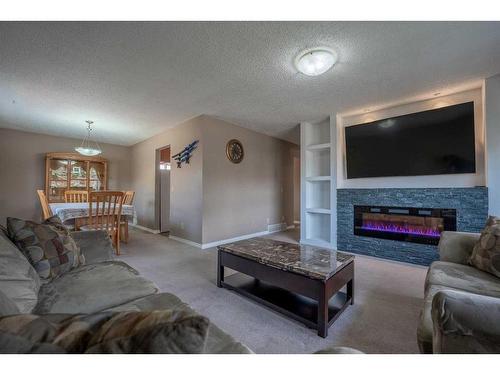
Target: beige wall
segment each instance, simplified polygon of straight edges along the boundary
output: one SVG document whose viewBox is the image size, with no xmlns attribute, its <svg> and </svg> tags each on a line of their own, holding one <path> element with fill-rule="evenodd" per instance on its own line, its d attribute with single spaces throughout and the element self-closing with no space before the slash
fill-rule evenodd
<svg viewBox="0 0 500 375">
<path fill-rule="evenodd" d="M 139 225 L 153 229 L 157 229 L 155 221 L 155 157 L 157 149 L 170 145 L 172 155 L 178 153 L 187 145 L 197 139 L 201 139 L 201 118 L 197 117 L 176 126 L 131 147 L 131 165 L 132 187 L 136 192 L 135 199 Z M 170 227 L 171 234 L 201 244 L 202 236 L 202 158 L 203 142 L 199 142 L 197 149 L 193 152 L 190 164 L 184 165 L 180 168 L 176 167 L 175 161 L 172 160 L 172 167 L 170 175 L 171 186 L 170 205 Z"/>
<path fill-rule="evenodd" d="M 206 116 L 202 116 L 203 166 L 203 244 L 267 230 L 267 225 L 282 222 L 293 223 L 293 153 L 298 154 L 298 146 L 219 120 Z M 231 163 L 226 157 L 225 148 L 228 141 L 233 138 L 241 140 L 245 153 L 243 161 L 238 164 Z"/>
<path fill-rule="evenodd" d="M 139 225 L 156 230 L 155 217 L 155 157 L 157 149 L 169 145 L 174 155 L 195 139 L 201 140 L 193 154 L 190 164 L 178 168 L 172 162 L 170 201 L 170 228 L 172 235 L 200 243 L 206 243 L 267 230 L 268 219 L 271 224 L 282 222 L 292 224 L 294 220 L 294 187 L 293 156 L 298 157 L 299 149 L 296 145 L 206 116 L 201 116 L 185 122 L 158 135 L 130 147 L 102 144 L 103 156 L 109 160 L 109 189 L 136 190 L 135 203 Z M 44 189 L 45 177 L 45 166 L 44 157 L 47 152 L 71 152 L 80 140 L 5 129 L 0 129 L 0 222 L 4 223 L 7 215 L 36 220 L 40 218 L 41 212 L 35 189 Z M 233 138 L 240 139 L 245 149 L 245 158 L 241 164 L 232 164 L 227 158 L 225 152 L 226 142 Z"/>
<path fill-rule="evenodd" d="M 485 83 L 485 107 L 486 111 L 485 116 L 486 121 L 487 161 L 487 183 L 489 195 L 489 212 L 491 215 L 500 216 L 500 74 L 487 79 Z"/>
<path fill-rule="evenodd" d="M 178 169 L 173 162 L 170 176 L 171 180 L 170 205 L 170 230 L 172 235 L 202 244 L 267 230 L 267 219 L 272 223 L 279 223 L 283 219 L 289 224 L 293 223 L 293 155 L 299 155 L 298 146 L 207 116 L 199 116 L 176 126 L 131 147 L 131 165 L 132 187 L 136 192 L 136 207 L 139 225 L 157 230 L 155 220 L 155 152 L 159 148 L 171 145 L 172 156 L 194 140 L 200 140 L 198 147 L 194 152 L 190 164 Z M 234 137 L 242 142 L 245 149 L 245 160 L 239 166 L 228 161 L 225 152 L 226 142 Z"/>
<path fill-rule="evenodd" d="M 11 216 L 35 220 L 40 220 L 41 210 L 35 189 L 44 189 L 45 181 L 45 154 L 49 152 L 74 152 L 73 148 L 82 141 L 81 140 L 19 131 L 0 128 L 0 223 L 4 225 L 6 216 Z M 109 160 L 109 188 L 127 190 L 131 188 L 130 179 L 130 148 L 126 147 L 107 144 L 101 144 L 103 151 L 103 157 Z"/>
</svg>

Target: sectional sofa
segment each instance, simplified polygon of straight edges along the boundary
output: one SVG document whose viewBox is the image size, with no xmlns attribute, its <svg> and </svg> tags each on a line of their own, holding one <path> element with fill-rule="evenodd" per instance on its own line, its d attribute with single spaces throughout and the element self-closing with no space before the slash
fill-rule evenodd
<svg viewBox="0 0 500 375">
<path fill-rule="evenodd" d="M 169 293 L 160 293 L 158 287 L 152 282 L 143 277 L 133 268 L 121 261 L 113 260 L 113 249 L 107 232 L 76 232 L 72 235 L 85 257 L 87 263 L 47 283 L 42 283 L 34 269 L 18 248 L 10 241 L 4 229 L 0 229 L 0 316 L 9 316 L 21 314 L 43 316 L 54 316 L 58 314 L 91 314 L 106 311 L 120 312 L 125 311 L 178 310 L 197 314 L 176 296 Z M 250 349 L 237 341 L 210 322 L 203 353 L 251 353 Z M 9 352 L 10 348 L 0 348 L 2 352 Z"/>
</svg>

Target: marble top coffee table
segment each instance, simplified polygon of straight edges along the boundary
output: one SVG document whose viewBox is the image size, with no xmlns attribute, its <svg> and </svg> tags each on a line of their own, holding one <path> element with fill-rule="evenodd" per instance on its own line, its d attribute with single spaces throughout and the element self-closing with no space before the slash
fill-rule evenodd
<svg viewBox="0 0 500 375">
<path fill-rule="evenodd" d="M 229 244 L 218 246 L 217 286 L 227 288 L 254 300 L 301 322 L 307 326 L 317 330 L 320 337 L 327 337 L 328 329 L 346 308 L 354 302 L 354 256 L 337 251 L 312 246 L 287 243 L 264 238 L 254 238 Z M 239 272 L 224 278 L 225 267 Z M 345 286 L 345 293 L 340 291 Z"/>
</svg>

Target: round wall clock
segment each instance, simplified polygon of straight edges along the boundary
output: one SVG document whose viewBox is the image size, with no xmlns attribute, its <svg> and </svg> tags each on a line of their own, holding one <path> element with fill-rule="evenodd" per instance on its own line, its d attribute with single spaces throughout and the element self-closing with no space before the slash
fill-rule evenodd
<svg viewBox="0 0 500 375">
<path fill-rule="evenodd" d="M 242 145 L 241 142 L 235 139 L 232 139 L 227 143 L 226 148 L 226 154 L 229 160 L 234 163 L 239 163 L 243 160 L 244 154 L 244 150 Z"/>
</svg>

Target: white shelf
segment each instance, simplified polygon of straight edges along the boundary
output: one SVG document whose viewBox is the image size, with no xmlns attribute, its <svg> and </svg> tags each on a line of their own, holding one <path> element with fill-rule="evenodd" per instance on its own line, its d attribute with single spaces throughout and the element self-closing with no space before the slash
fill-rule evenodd
<svg viewBox="0 0 500 375">
<path fill-rule="evenodd" d="M 330 209 L 322 208 L 306 208 L 306 212 L 310 213 L 325 214 L 331 214 L 331 210 Z"/>
<path fill-rule="evenodd" d="M 329 148 L 319 148 L 321 149 L 310 150 L 306 150 L 306 177 L 330 175 L 331 171 L 331 166 L 330 161 L 331 157 Z"/>
<path fill-rule="evenodd" d="M 306 212 L 306 239 L 315 239 L 320 241 L 329 242 L 331 238 L 330 229 L 330 215 L 326 215 L 322 213 L 310 212 Z"/>
<path fill-rule="evenodd" d="M 336 165 L 336 152 L 335 148 L 336 140 L 335 123 L 332 127 L 332 120 L 329 118 L 319 122 L 301 122 L 301 243 L 331 249 L 336 245 L 336 179 L 335 175 Z"/>
<path fill-rule="evenodd" d="M 330 201 L 331 189 L 331 182 L 329 178 L 328 180 L 310 181 L 306 181 L 305 186 L 305 192 L 306 208 L 319 208 L 330 209 L 331 207 Z"/>
<path fill-rule="evenodd" d="M 319 144 L 315 144 L 307 146 L 307 150 L 312 151 L 318 151 L 327 149 L 329 150 L 331 146 L 331 143 L 323 143 Z"/>
<path fill-rule="evenodd" d="M 307 129 L 305 129 L 305 142 L 304 144 L 308 146 L 318 144 L 326 143 L 330 142 L 330 125 L 329 119 L 324 120 L 318 123 L 307 123 Z"/>
<path fill-rule="evenodd" d="M 306 180 L 311 182 L 318 181 L 329 181 L 331 180 L 331 176 L 315 176 L 311 177 L 307 177 Z"/>
</svg>

